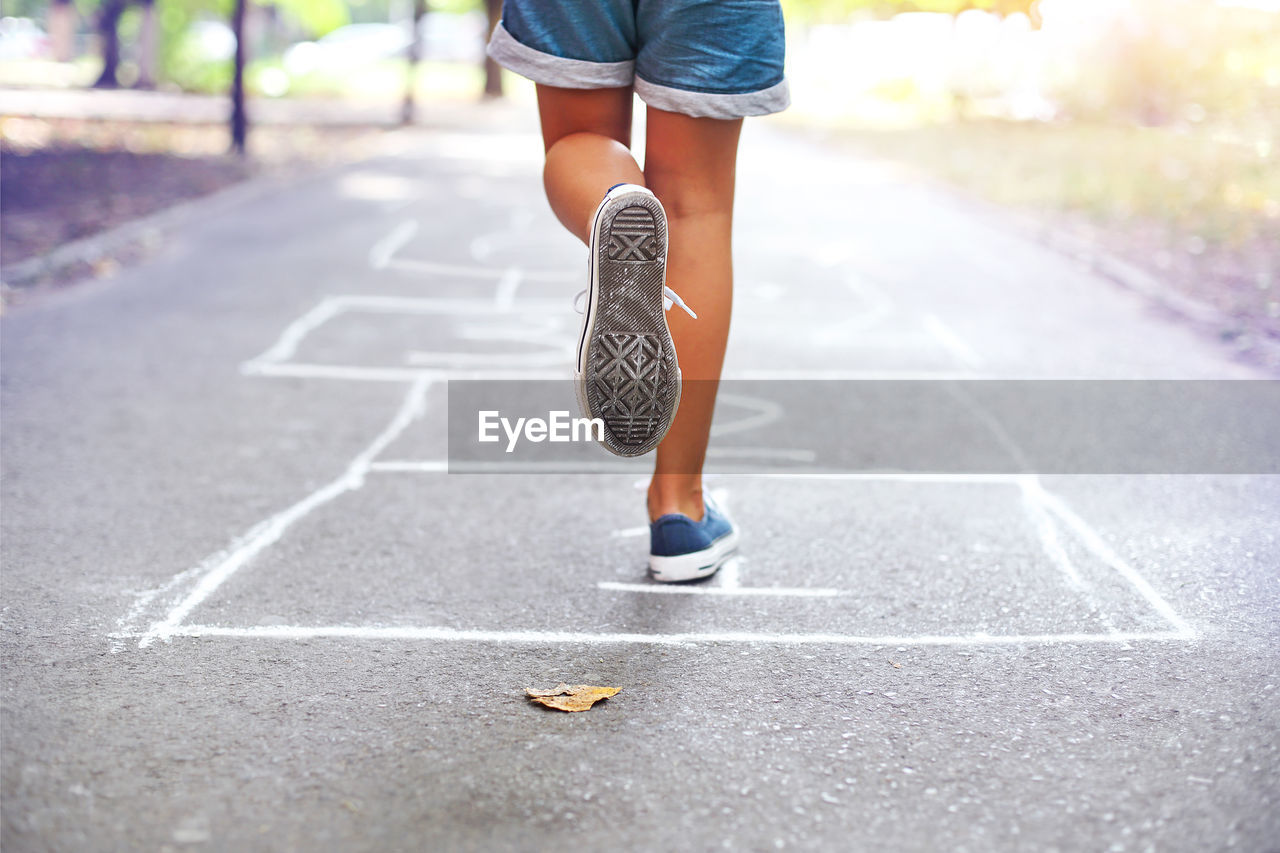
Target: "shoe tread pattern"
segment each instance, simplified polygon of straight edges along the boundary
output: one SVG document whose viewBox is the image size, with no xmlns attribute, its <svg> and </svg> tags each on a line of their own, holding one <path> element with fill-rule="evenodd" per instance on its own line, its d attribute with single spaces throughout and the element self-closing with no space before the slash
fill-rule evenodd
<svg viewBox="0 0 1280 853">
<path fill-rule="evenodd" d="M 662 393 L 663 364 L 661 343 L 657 335 L 641 334 L 607 333 L 599 336 L 593 355 L 594 383 L 601 405 L 600 410 L 607 429 L 617 441 L 628 447 L 644 446 L 665 421 Z"/>
<path fill-rule="evenodd" d="M 667 430 L 679 401 L 679 373 L 674 349 L 666 324 L 662 289 L 665 282 L 666 223 L 659 206 L 652 210 L 645 199 L 623 202 L 602 221 L 597 262 L 599 266 L 599 304 L 587 359 L 587 399 L 590 415 L 604 420 L 607 446 L 614 452 L 624 456 L 639 455 L 655 447 Z"/>
<path fill-rule="evenodd" d="M 639 263 L 655 261 L 658 252 L 656 223 L 653 215 L 647 208 L 640 206 L 633 206 L 624 209 L 616 214 L 611 225 L 605 250 L 607 260 L 624 263 Z"/>
</svg>

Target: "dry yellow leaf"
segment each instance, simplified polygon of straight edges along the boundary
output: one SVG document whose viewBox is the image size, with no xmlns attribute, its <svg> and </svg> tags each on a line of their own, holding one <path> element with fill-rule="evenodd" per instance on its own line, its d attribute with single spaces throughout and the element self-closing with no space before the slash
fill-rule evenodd
<svg viewBox="0 0 1280 853">
<path fill-rule="evenodd" d="M 527 689 L 526 694 L 532 701 L 554 709 L 570 712 L 586 711 L 598 701 L 608 698 L 618 693 L 621 688 L 586 685 L 569 685 L 562 683 L 550 690 Z"/>
</svg>

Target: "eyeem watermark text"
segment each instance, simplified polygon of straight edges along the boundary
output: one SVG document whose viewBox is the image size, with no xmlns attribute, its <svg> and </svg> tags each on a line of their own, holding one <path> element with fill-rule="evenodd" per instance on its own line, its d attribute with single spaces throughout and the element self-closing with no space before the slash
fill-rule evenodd
<svg viewBox="0 0 1280 853">
<path fill-rule="evenodd" d="M 506 453 L 512 453 L 521 438 L 534 443 L 546 441 L 555 443 L 591 441 L 603 442 L 605 425 L 601 418 L 571 418 L 569 411 L 550 411 L 547 418 L 517 418 L 514 423 L 495 410 L 480 410 L 478 414 L 478 441 L 482 443 L 495 443 L 501 440 L 499 429 L 507 436 Z"/>
</svg>

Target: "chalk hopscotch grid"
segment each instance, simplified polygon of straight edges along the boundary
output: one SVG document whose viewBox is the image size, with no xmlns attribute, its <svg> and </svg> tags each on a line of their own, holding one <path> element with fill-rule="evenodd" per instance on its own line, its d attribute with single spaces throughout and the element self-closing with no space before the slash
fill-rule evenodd
<svg viewBox="0 0 1280 853">
<path fill-rule="evenodd" d="M 244 375 L 289 376 L 411 383 L 401 405 L 387 427 L 333 480 L 288 508 L 256 524 L 222 550 L 171 578 L 165 585 L 139 594 L 113 634 L 113 651 L 122 651 L 127 640 L 136 640 L 141 649 L 176 637 L 286 639 L 338 638 L 453 642 L 685 644 L 722 643 L 801 645 L 852 645 L 965 646 L 1191 640 L 1197 633 L 1140 574 L 1108 546 L 1097 532 L 1033 475 L 803 474 L 761 474 L 786 479 L 1006 484 L 1020 489 L 1046 553 L 1075 589 L 1096 605 L 1058 540 L 1058 523 L 1064 526 L 1087 551 L 1125 579 L 1171 627 L 1163 631 L 1118 631 L 1104 614 L 1104 633 L 909 635 L 868 636 L 838 633 L 692 632 L 665 634 L 465 630 L 428 626 L 308 626 L 276 625 L 236 627 L 187 623 L 191 614 L 233 575 L 282 538 L 292 526 L 323 505 L 363 487 L 370 473 L 440 474 L 449 468 L 444 460 L 377 460 L 380 454 L 425 413 L 427 394 L 433 383 L 453 378 L 559 378 L 560 371 L 446 368 L 388 368 L 290 363 L 305 336 L 347 311 L 460 316 L 507 314 L 513 310 L 515 292 L 523 276 L 517 268 L 497 270 L 402 260 L 417 271 L 490 277 L 498 283 L 493 301 L 363 296 L 330 296 L 288 326 L 270 349 L 240 367 Z M 600 582 L 597 588 L 616 593 L 833 597 L 839 590 L 739 586 L 736 565 L 730 566 L 718 586 L 680 587 Z M 417 232 L 413 220 L 399 225 L 370 250 L 370 267 L 383 270 L 398 263 L 394 256 Z M 926 323 L 958 361 L 975 368 L 980 358 L 936 318 L 928 316 Z M 888 301 L 860 282 L 856 291 L 870 305 L 867 326 L 886 315 Z M 840 378 L 956 378 L 956 374 L 941 372 L 917 374 L 841 371 Z M 140 628 L 152 606 L 168 598 L 165 615 Z M 545 301 L 522 300 L 521 310 L 561 310 Z M 757 371 L 741 378 L 782 378 Z"/>
<path fill-rule="evenodd" d="M 1039 635 L 897 635 L 807 634 L 724 632 L 655 634 L 461 630 L 439 627 L 395 626 L 262 626 L 234 627 L 185 623 L 193 611 L 253 558 L 280 540 L 290 527 L 326 503 L 364 486 L 369 473 L 440 473 L 448 470 L 445 460 L 376 460 L 379 454 L 426 412 L 425 400 L 433 380 L 420 376 L 411 386 L 393 420 L 337 478 L 281 512 L 254 526 L 227 548 L 171 580 L 165 587 L 145 594 L 127 619 L 131 623 L 157 597 L 191 582 L 191 589 L 145 631 L 125 630 L 113 635 L 116 640 L 137 639 L 141 648 L 176 637 L 239 637 L 268 639 L 354 638 L 447 641 L 548 643 L 648 643 L 664 645 L 699 643 L 763 643 L 793 645 L 985 645 L 1031 643 L 1120 643 L 1143 640 L 1187 640 L 1196 635 L 1149 583 L 1101 540 L 1097 533 L 1034 477 L 1021 475 L 803 474 L 760 475 L 791 479 L 1001 484 L 1019 488 L 1031 508 L 1061 521 L 1087 550 L 1126 579 L 1173 628 L 1168 631 L 1045 634 Z M 650 592 L 682 590 L 687 594 L 724 595 L 808 595 L 827 598 L 838 591 L 737 587 L 670 587 L 602 582 L 597 587 L 614 592 Z M 1088 588 L 1059 553 L 1054 525 L 1040 526 L 1040 535 L 1047 552 L 1083 594 Z"/>
</svg>

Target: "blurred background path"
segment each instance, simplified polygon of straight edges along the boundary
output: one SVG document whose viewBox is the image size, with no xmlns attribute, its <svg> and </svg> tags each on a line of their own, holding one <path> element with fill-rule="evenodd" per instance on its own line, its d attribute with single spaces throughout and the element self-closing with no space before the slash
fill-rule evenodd
<svg viewBox="0 0 1280 853">
<path fill-rule="evenodd" d="M 253 124 L 248 159 L 225 156 L 226 131 L 198 95 L 114 93 L 77 118 L 84 93 L 36 96 L 26 89 L 0 92 L 4 112 L 0 191 L 6 304 L 0 323 L 2 522 L 0 841 L 5 850 L 520 850 L 594 842 L 625 850 L 940 849 L 1269 850 L 1280 833 L 1277 477 L 925 473 L 849 469 L 806 477 L 807 458 L 767 440 L 772 411 L 725 384 L 716 470 L 746 461 L 779 465 L 774 476 L 716 475 L 709 482 L 743 527 L 743 557 L 705 585 L 658 589 L 645 580 L 644 472 L 446 474 L 448 381 L 481 375 L 568 376 L 584 252 L 554 221 L 541 195 L 541 148 L 526 88 L 484 105 L 433 93 L 407 129 L 323 121 L 332 105 L 299 105 L 309 123 Z M 899 111 L 943 110 L 920 56 L 914 93 L 854 100 L 824 117 L 801 85 L 794 115 L 747 124 L 741 160 L 730 378 L 858 379 L 1256 379 L 1270 376 L 1272 165 L 1253 135 L 1210 145 L 1186 116 L 1163 126 L 1101 126 L 1064 118 L 1066 101 L 1003 93 L 963 100 L 978 116 L 901 123 Z M 851 27 L 794 26 L 796 82 L 828 79 L 819 58 L 904 33 L 927 55 L 940 17 L 903 17 Z M 587 714 L 563 715 L 528 706 L 522 692 L 562 681 L 623 687 Z M 987 35 L 1054 32 L 1009 9 Z M 269 88 L 294 82 L 282 53 L 249 76 Z M 68 85 L 90 83 L 101 68 L 50 62 Z M 831 426 L 853 444 L 877 423 L 874 413 Z M 167 120 L 139 120 L 137 104 L 164 102 Z M 454 69 L 476 91 L 481 73 Z"/>
</svg>

